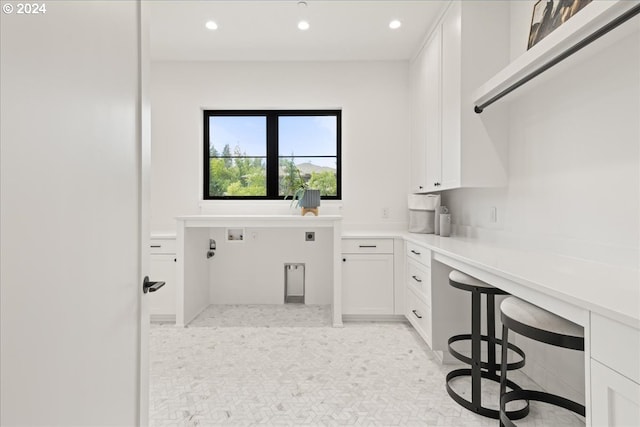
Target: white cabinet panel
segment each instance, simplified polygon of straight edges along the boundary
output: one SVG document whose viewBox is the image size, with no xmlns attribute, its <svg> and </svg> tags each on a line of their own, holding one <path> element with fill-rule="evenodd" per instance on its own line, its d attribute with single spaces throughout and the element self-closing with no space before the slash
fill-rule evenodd
<svg viewBox="0 0 640 427">
<path fill-rule="evenodd" d="M 591 318 L 591 357 L 619 372 L 640 384 L 640 331 L 617 322 L 592 313 Z"/>
<path fill-rule="evenodd" d="M 407 307 L 405 316 L 423 339 L 431 347 L 432 343 L 431 312 L 430 308 L 420 296 L 409 287 L 407 287 L 406 295 Z"/>
<path fill-rule="evenodd" d="M 462 68 L 461 57 L 462 28 L 461 19 L 461 2 L 453 2 L 451 6 L 445 15 L 442 24 L 442 127 L 441 150 L 441 175 L 437 187 L 443 189 L 460 187 L 461 137 L 461 72 Z"/>
<path fill-rule="evenodd" d="M 592 391 L 591 395 L 592 403 L 591 408 L 593 427 L 635 427 L 640 426 L 640 385 L 598 362 L 592 359 L 591 366 L 591 383 Z M 619 352 L 625 350 L 618 347 Z"/>
<path fill-rule="evenodd" d="M 421 118 L 425 128 L 425 136 L 424 143 L 426 146 L 424 150 L 426 155 L 426 190 L 437 190 L 437 185 L 440 181 L 442 171 L 441 164 L 441 152 L 442 130 L 441 111 L 443 106 L 441 89 L 442 77 L 442 62 L 441 58 L 442 48 L 442 34 L 439 26 L 435 31 L 431 39 L 425 47 L 424 54 L 424 72 L 425 88 L 424 92 L 425 102 L 425 116 Z"/>
<path fill-rule="evenodd" d="M 407 281 L 408 287 L 413 288 L 413 290 L 418 292 L 422 296 L 423 296 L 428 306 L 431 306 L 431 272 L 430 268 L 421 265 L 411 260 L 408 260 L 407 265 Z"/>
<path fill-rule="evenodd" d="M 419 245 L 409 242 L 406 243 L 407 253 L 407 257 L 416 261 L 424 266 L 429 267 L 431 262 L 430 258 L 431 256 L 431 251 Z"/>
<path fill-rule="evenodd" d="M 354 239 L 348 238 L 350 239 L 342 239 L 342 253 L 374 253 L 393 254 L 393 239 L 382 239 L 368 238 Z"/>
<path fill-rule="evenodd" d="M 152 317 L 162 320 L 170 320 L 166 317 L 175 316 L 176 312 L 176 267 L 176 254 L 153 254 L 150 258 L 150 279 L 153 281 L 163 281 L 167 283 L 164 286 L 155 292 L 148 294 L 150 313 Z"/>
<path fill-rule="evenodd" d="M 364 314 L 373 315 L 394 313 L 394 279 L 393 254 L 343 254 L 343 287 L 342 292 L 343 314 Z"/>
</svg>

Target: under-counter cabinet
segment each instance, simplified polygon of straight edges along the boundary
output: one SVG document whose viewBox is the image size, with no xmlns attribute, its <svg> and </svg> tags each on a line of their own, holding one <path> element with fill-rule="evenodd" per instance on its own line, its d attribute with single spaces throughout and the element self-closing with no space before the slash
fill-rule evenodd
<svg viewBox="0 0 640 427">
<path fill-rule="evenodd" d="M 353 238 L 342 238 L 342 314 L 347 315 L 389 315 L 394 314 L 394 240 L 390 238 L 379 239 Z"/>
<path fill-rule="evenodd" d="M 406 258 L 407 262 L 406 269 L 406 309 L 405 316 L 420 335 L 431 348 L 432 344 L 432 332 L 431 277 L 431 255 L 430 250 L 415 244 L 408 242 L 406 244 Z"/>
<path fill-rule="evenodd" d="M 154 281 L 163 281 L 167 284 L 157 291 L 148 294 L 149 304 L 149 310 L 152 321 L 175 321 L 176 309 L 176 242 L 175 238 L 156 238 L 152 237 L 150 243 L 150 278 Z"/>
<path fill-rule="evenodd" d="M 464 187 L 505 185 L 507 179 L 506 170 L 506 116 L 495 108 L 491 116 L 481 117 L 473 111 L 471 92 L 508 63 L 509 55 L 509 2 L 475 2 L 453 1 L 417 56 L 410 65 L 410 76 L 412 91 L 412 160 L 411 187 L 413 192 L 420 193 Z"/>
<path fill-rule="evenodd" d="M 591 320 L 591 341 L 592 345 L 591 360 L 591 403 L 592 425 L 599 427 L 633 427 L 640 426 L 640 330 L 619 323 L 592 313 Z"/>
</svg>

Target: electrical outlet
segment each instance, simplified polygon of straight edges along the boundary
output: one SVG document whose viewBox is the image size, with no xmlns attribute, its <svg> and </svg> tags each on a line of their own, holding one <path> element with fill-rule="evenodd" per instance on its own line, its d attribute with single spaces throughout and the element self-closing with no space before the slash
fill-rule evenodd
<svg viewBox="0 0 640 427">
<path fill-rule="evenodd" d="M 382 219 L 389 219 L 390 213 L 390 209 L 387 207 L 383 207 L 382 210 L 381 215 Z"/>
</svg>

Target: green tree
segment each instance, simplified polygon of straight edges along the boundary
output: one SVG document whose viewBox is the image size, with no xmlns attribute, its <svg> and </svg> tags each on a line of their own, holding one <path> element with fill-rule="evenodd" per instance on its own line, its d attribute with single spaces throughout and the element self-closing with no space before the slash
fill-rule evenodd
<svg viewBox="0 0 640 427">
<path fill-rule="evenodd" d="M 329 171 L 324 171 L 322 172 L 312 172 L 308 184 L 309 188 L 316 189 L 320 190 L 322 196 L 337 196 L 337 182 L 335 172 Z"/>
<path fill-rule="evenodd" d="M 300 171 L 294 163 L 293 158 L 289 159 L 284 159 L 280 159 L 280 167 L 281 173 L 279 181 L 279 194 L 286 197 L 293 196 L 299 188 L 305 188 L 306 183 L 301 174 Z"/>
</svg>

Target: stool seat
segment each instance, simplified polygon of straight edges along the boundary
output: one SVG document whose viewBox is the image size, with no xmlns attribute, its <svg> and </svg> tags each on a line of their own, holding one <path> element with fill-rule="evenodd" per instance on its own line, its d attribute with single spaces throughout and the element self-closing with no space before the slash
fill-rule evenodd
<svg viewBox="0 0 640 427">
<path fill-rule="evenodd" d="M 583 405 L 561 396 L 537 390 L 519 389 L 505 390 L 510 385 L 507 377 L 508 367 L 506 360 L 510 330 L 534 340 L 567 349 L 584 351 L 584 333 L 582 327 L 570 321 L 534 305 L 514 297 L 508 297 L 502 301 L 500 308 L 503 327 L 500 396 L 500 411 L 499 418 L 501 427 L 516 427 L 515 419 L 506 408 L 508 403 L 519 400 L 528 402 L 536 401 L 554 405 L 571 411 L 584 417 L 586 412 Z"/>
<path fill-rule="evenodd" d="M 575 337 L 584 338 L 584 330 L 581 326 L 541 308 L 520 299 L 513 297 L 509 297 L 502 301 L 500 308 L 502 312 L 511 319 L 527 326 L 557 334 Z"/>
<path fill-rule="evenodd" d="M 502 323 L 512 330 L 520 334 L 541 342 L 556 346 L 570 349 L 584 351 L 584 333 L 582 327 L 570 321 L 534 305 L 514 297 L 504 299 L 500 307 Z"/>
<path fill-rule="evenodd" d="M 456 270 L 452 270 L 449 275 L 450 281 L 465 285 L 476 287 L 485 288 L 494 288 L 494 287 L 473 277 L 461 272 Z"/>
</svg>

